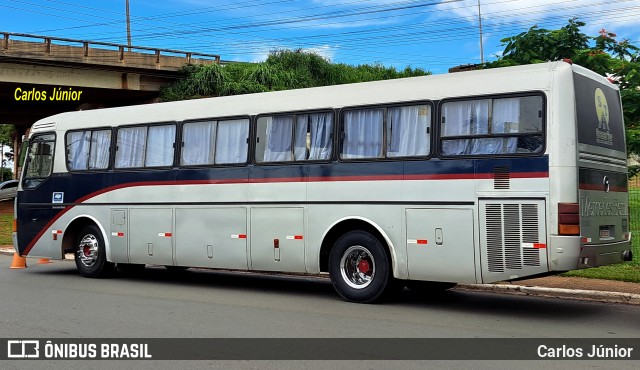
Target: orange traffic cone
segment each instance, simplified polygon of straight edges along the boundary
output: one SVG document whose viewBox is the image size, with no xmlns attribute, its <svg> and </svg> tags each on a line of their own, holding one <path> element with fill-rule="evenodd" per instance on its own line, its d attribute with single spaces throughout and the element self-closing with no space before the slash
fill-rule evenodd
<svg viewBox="0 0 640 370">
<path fill-rule="evenodd" d="M 24 257 L 20 256 L 16 251 L 13 256 L 13 259 L 11 264 L 10 269 L 22 269 L 27 267 L 26 264 L 26 257 Z"/>
<path fill-rule="evenodd" d="M 47 264 L 52 263 L 49 258 L 40 258 L 37 263 L 38 264 Z"/>
</svg>

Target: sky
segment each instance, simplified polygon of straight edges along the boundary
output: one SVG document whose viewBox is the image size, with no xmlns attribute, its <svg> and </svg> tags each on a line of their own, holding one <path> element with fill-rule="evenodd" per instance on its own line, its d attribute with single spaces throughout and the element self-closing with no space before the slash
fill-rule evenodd
<svg viewBox="0 0 640 370">
<path fill-rule="evenodd" d="M 593 37 L 603 28 L 618 35 L 618 40 L 628 39 L 635 45 L 640 45 L 640 0 L 480 0 L 480 10 L 477 0 L 340 0 L 240 0 L 236 1 L 182 0 L 130 0 L 132 45 L 163 48 L 220 55 L 223 61 L 259 62 L 265 60 L 270 51 L 278 49 L 302 49 L 315 52 L 334 62 L 355 65 L 376 63 L 401 69 L 407 66 L 422 68 L 437 74 L 446 72 L 451 67 L 493 60 L 504 50 L 500 40 L 523 32 L 536 25 L 542 28 L 557 29 L 567 24 L 568 19 L 576 17 L 587 24 L 582 31 Z M 22 33 L 125 44 L 127 40 L 125 9 L 126 0 L 0 0 L 1 32 Z M 481 54 L 480 38 L 484 47 Z"/>
</svg>

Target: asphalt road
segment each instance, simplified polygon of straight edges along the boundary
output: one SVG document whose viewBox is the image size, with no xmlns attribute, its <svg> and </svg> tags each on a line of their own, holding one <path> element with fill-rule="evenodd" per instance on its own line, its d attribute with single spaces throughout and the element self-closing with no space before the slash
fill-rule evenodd
<svg viewBox="0 0 640 370">
<path fill-rule="evenodd" d="M 27 269 L 9 270 L 11 256 L 0 255 L 0 338 L 207 338 L 211 337 L 234 338 L 471 338 L 493 337 L 498 338 L 638 338 L 640 334 L 640 307 L 636 306 L 466 291 L 452 291 L 437 297 L 418 297 L 406 291 L 396 300 L 385 304 L 365 305 L 344 302 L 335 294 L 329 280 L 316 277 L 291 277 L 196 270 L 176 274 L 161 267 L 151 267 L 136 276 L 119 275 L 109 279 L 89 279 L 78 277 L 73 261 L 59 261 L 46 265 L 36 265 L 31 258 Z M 206 363 L 222 368 L 325 368 L 329 362 L 246 362 Z M 350 361 L 349 368 L 386 368 L 386 362 Z M 65 368 L 88 368 L 86 360 L 66 362 Z M 424 368 L 424 362 L 406 362 L 398 368 Z M 47 367 L 40 361 L 28 363 L 30 368 Z M 0 366 L 4 368 L 22 368 L 13 361 Z M 586 366 L 608 368 L 604 362 L 592 362 Z M 616 368 L 635 367 L 639 364 L 615 363 Z M 119 361 L 106 366 L 115 368 L 125 362 Z M 159 366 L 185 367 L 165 362 Z M 482 362 L 475 362 L 473 368 L 483 368 Z M 512 362 L 503 362 L 504 368 L 512 367 Z M 503 368 L 492 363 L 485 368 Z"/>
</svg>

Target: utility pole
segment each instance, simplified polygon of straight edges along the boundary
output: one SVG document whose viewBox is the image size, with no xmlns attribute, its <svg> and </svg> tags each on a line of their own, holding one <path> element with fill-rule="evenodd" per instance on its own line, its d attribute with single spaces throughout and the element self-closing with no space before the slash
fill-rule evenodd
<svg viewBox="0 0 640 370">
<path fill-rule="evenodd" d="M 484 61 L 483 42 L 483 38 L 482 23 L 481 13 L 480 0 L 477 1 L 478 5 L 478 13 L 479 23 L 480 43 L 480 50 L 481 62 L 483 65 Z"/>
<path fill-rule="evenodd" d="M 129 0 L 126 0 L 126 14 L 127 34 L 127 41 L 128 47 L 129 45 L 128 51 L 131 51 L 131 38 L 130 19 L 130 13 Z"/>
</svg>

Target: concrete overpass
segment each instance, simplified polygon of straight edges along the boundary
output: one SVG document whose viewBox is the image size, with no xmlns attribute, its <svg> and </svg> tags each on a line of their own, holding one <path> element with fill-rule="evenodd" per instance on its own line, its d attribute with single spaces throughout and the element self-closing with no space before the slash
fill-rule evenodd
<svg viewBox="0 0 640 370">
<path fill-rule="evenodd" d="M 25 34 L 0 32 L 0 124 L 13 124 L 18 128 L 13 152 L 17 155 L 20 138 L 33 123 L 39 119 L 62 112 L 83 109 L 129 105 L 154 102 L 158 97 L 161 86 L 179 79 L 179 69 L 188 64 L 206 64 L 221 63 L 218 55 L 90 41 Z"/>
<path fill-rule="evenodd" d="M 150 102 L 157 98 L 160 87 L 179 78 L 179 69 L 187 64 L 206 64 L 219 63 L 221 57 L 217 55 L 107 43 L 14 33 L 0 33 L 0 103 L 0 123 L 8 123 L 28 127 L 36 120 L 56 113 L 99 106 L 106 107 L 136 104 Z M 82 91 L 78 99 L 60 100 L 51 100 L 54 88 L 63 91 Z M 25 99 L 20 98 L 25 91 L 35 91 L 46 92 L 47 99 L 36 99 L 32 96 Z"/>
</svg>

